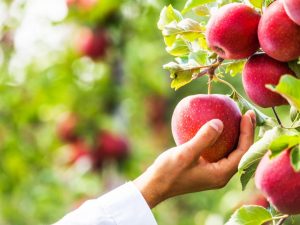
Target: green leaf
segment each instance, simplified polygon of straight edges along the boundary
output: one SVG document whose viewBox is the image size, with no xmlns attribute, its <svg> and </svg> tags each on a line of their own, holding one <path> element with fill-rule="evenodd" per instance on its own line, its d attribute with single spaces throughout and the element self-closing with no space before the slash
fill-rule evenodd
<svg viewBox="0 0 300 225">
<path fill-rule="evenodd" d="M 162 31 L 163 36 L 168 37 L 168 36 L 172 36 L 174 40 L 174 36 L 177 37 L 177 35 L 180 35 L 180 37 L 187 40 L 191 42 L 204 35 L 205 28 L 199 23 L 197 21 L 187 18 L 188 19 L 184 19 L 177 23 L 176 21 L 171 22 L 170 24 L 166 25 Z"/>
<path fill-rule="evenodd" d="M 262 126 L 265 122 L 268 117 L 264 114 L 248 101 L 240 95 L 234 92 L 230 97 L 234 99 L 238 104 L 243 114 L 249 110 L 254 110 L 254 111 L 256 114 L 256 118 L 257 124 L 258 126 Z"/>
<path fill-rule="evenodd" d="M 187 13 L 189 11 L 194 8 L 208 3 L 215 2 L 215 0 L 188 0 L 185 5 L 182 11 L 183 14 Z"/>
<path fill-rule="evenodd" d="M 207 64 L 208 52 L 206 51 L 201 50 L 194 52 L 190 53 L 189 58 L 190 60 L 194 60 L 200 65 L 205 65 Z"/>
<path fill-rule="evenodd" d="M 290 156 L 291 160 L 291 164 L 292 166 L 295 171 L 296 172 L 300 172 L 300 145 L 298 145 L 294 147 L 291 152 Z"/>
<path fill-rule="evenodd" d="M 249 0 L 250 3 L 255 7 L 261 9 L 263 5 L 264 1 L 265 0 Z"/>
<path fill-rule="evenodd" d="M 226 65 L 226 69 L 225 72 L 230 74 L 233 77 L 242 72 L 243 69 L 245 64 L 245 60 L 241 60 L 239 61 L 235 61 L 231 63 L 227 66 Z"/>
<path fill-rule="evenodd" d="M 170 46 L 166 47 L 166 51 L 170 54 L 174 56 L 183 56 L 188 55 L 191 51 L 191 45 L 186 41 L 180 38 L 177 38 L 174 43 Z"/>
<path fill-rule="evenodd" d="M 208 7 L 202 5 L 197 7 L 196 7 L 192 10 L 199 16 L 206 16 L 210 14 L 210 12 L 208 8 Z"/>
<path fill-rule="evenodd" d="M 264 223 L 272 220 L 272 216 L 270 212 L 264 208 L 260 206 L 248 205 L 250 206 L 244 206 L 235 211 L 235 213 L 231 216 L 230 220 L 224 225 L 260 225 L 264 224 Z"/>
<path fill-rule="evenodd" d="M 271 157 L 274 157 L 278 155 L 283 151 L 289 148 L 291 148 L 300 143 L 300 137 L 299 135 L 295 135 L 289 136 L 291 135 L 285 135 L 281 136 L 272 141 L 272 142 L 269 147 L 272 153 Z"/>
<path fill-rule="evenodd" d="M 292 122 L 293 122 L 298 119 L 300 119 L 300 113 L 295 107 L 291 106 L 290 111 L 290 118 Z"/>
<path fill-rule="evenodd" d="M 261 159 L 268 150 L 270 145 L 272 141 L 284 133 L 283 129 L 279 127 L 274 127 L 274 128 L 265 132 L 264 136 L 250 147 L 250 148 L 245 154 L 242 158 L 240 162 L 238 167 L 238 171 L 240 176 L 240 180 L 242 185 L 242 189 L 244 190 L 247 184 L 252 177 Z"/>
<path fill-rule="evenodd" d="M 300 110 L 300 80 L 290 75 L 284 75 L 280 80 L 278 85 L 274 88 L 273 86 L 269 85 L 266 87 L 273 91 L 280 94 L 281 95 L 293 106 Z"/>
<path fill-rule="evenodd" d="M 295 60 L 288 63 L 288 64 L 290 68 L 291 69 L 293 70 L 298 78 L 300 78 L 300 67 L 299 60 Z"/>
<path fill-rule="evenodd" d="M 183 19 L 183 18 L 180 12 L 172 7 L 172 5 L 170 5 L 167 7 L 165 6 L 162 10 L 160 14 L 160 17 L 158 22 L 157 25 L 160 30 L 163 30 L 165 26 L 169 24 L 174 21 L 176 21 L 178 22 Z"/>
<path fill-rule="evenodd" d="M 180 64 L 186 59 L 184 56 L 183 58 L 179 58 L 175 59 L 180 63 L 171 62 L 163 66 L 164 69 L 169 70 L 169 71 L 171 75 L 169 76 L 173 79 L 171 84 L 171 88 L 173 88 L 176 90 L 185 85 L 189 83 L 193 80 L 193 74 L 197 72 L 199 70 L 198 68 L 198 64 L 192 64 L 192 61 L 189 61 L 189 62 L 185 64 Z"/>
</svg>

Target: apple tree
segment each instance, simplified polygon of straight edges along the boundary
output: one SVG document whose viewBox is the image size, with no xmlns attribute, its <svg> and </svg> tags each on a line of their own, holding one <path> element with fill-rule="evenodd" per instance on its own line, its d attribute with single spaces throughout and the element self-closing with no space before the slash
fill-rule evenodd
<svg viewBox="0 0 300 225">
<path fill-rule="evenodd" d="M 231 225 L 238 225 L 249 224 L 253 225 L 272 224 L 282 224 L 288 221 L 292 215 L 300 214 L 300 70 L 300 27 L 299 18 L 300 12 L 299 1 L 285 0 L 280 1 L 264 0 L 236 1 L 188 0 L 181 11 L 176 9 L 171 5 L 166 6 L 162 9 L 157 26 L 161 30 L 167 53 L 173 57 L 172 61 L 163 65 L 164 69 L 168 70 L 171 78 L 171 88 L 177 90 L 201 77 L 207 76 L 207 95 L 213 95 L 215 86 L 223 85 L 227 86 L 229 95 L 238 105 L 243 114 L 250 109 L 255 111 L 257 119 L 257 137 L 255 142 L 241 160 L 239 164 L 238 173 L 242 189 L 246 189 L 248 183 L 254 176 L 257 188 L 260 189 L 271 205 L 268 209 L 254 205 L 242 206 L 234 212 L 226 224 Z M 242 76 L 244 90 L 248 97 L 244 97 L 232 83 L 228 81 L 227 76 L 237 79 Z M 281 121 L 284 116 L 279 109 L 283 105 L 290 105 L 290 121 Z M 267 108 L 271 108 L 274 116 L 269 116 L 262 112 Z"/>
</svg>

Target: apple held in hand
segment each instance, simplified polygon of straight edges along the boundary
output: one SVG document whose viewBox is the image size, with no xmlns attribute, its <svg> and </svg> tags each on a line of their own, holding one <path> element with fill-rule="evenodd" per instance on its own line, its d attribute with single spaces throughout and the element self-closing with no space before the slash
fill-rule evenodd
<svg viewBox="0 0 300 225">
<path fill-rule="evenodd" d="M 296 59 L 300 56 L 300 26 L 293 22 L 288 16 L 283 6 L 282 2 L 278 0 L 272 3 L 265 11 L 260 21 L 258 29 L 258 34 L 259 40 L 261 47 L 268 55 L 277 60 L 285 62 L 290 61 Z"/>
<path fill-rule="evenodd" d="M 246 93 L 251 100 L 258 105 L 262 107 L 271 107 L 288 104 L 286 100 L 278 94 L 264 87 L 268 84 L 277 85 L 282 75 L 289 74 L 294 76 L 294 72 L 289 68 L 287 63 L 281 62 L 274 59 L 265 54 L 256 54 L 251 57 L 247 62 L 243 70 L 243 85 Z"/>
<path fill-rule="evenodd" d="M 286 150 L 274 159 L 269 159 L 270 152 L 265 155 L 261 161 L 256 171 L 255 177 L 255 181 L 257 188 L 261 190 L 265 195 L 270 202 L 276 209 L 282 213 L 291 215 L 300 213 L 300 173 L 296 173 L 293 169 L 291 165 L 290 158 L 290 150 Z"/>
<path fill-rule="evenodd" d="M 232 3 L 224 6 L 219 9 L 216 14 L 211 17 L 208 23 L 207 27 L 206 36 L 209 47 L 220 56 L 225 59 L 240 59 L 249 57 L 257 51 L 259 47 L 259 43 L 257 35 L 257 31 L 260 18 L 260 15 L 255 10 L 244 4 L 238 3 Z"/>
<path fill-rule="evenodd" d="M 220 119 L 224 124 L 224 128 L 222 133 L 219 138 L 213 146 L 205 150 L 202 155 L 203 158 L 210 162 L 215 162 L 227 156 L 236 146 L 238 141 L 239 135 L 241 117 L 241 113 L 235 102 L 227 96 L 214 94 L 215 95 L 204 95 L 200 94 L 187 97 L 179 102 L 174 111 L 172 118 L 172 130 L 173 136 L 177 145 L 180 145 L 188 141 L 193 138 L 200 128 L 207 122 L 213 119 Z"/>
<path fill-rule="evenodd" d="M 283 0 L 284 7 L 287 14 L 290 18 L 292 20 L 297 24 L 300 26 L 300 1 L 298 0 Z"/>
</svg>

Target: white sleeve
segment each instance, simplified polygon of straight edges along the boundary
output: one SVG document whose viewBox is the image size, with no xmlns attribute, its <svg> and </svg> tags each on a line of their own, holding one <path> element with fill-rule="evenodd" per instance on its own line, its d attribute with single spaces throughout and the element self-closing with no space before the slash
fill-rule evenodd
<svg viewBox="0 0 300 225">
<path fill-rule="evenodd" d="M 86 201 L 84 204 L 74 211 L 68 214 L 55 224 L 53 225 L 157 225 L 154 217 L 150 209 L 142 195 L 136 187 L 132 182 L 129 182 L 102 196 L 97 199 L 91 200 Z"/>
</svg>

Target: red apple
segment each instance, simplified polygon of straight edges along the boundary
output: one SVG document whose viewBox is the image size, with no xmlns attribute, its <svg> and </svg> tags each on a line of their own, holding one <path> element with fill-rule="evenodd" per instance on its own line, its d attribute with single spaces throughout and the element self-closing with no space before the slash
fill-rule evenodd
<svg viewBox="0 0 300 225">
<path fill-rule="evenodd" d="M 246 58 L 250 56 L 258 50 L 259 44 L 257 35 L 257 31 L 260 18 L 260 14 L 253 9 L 246 5 L 241 3 L 230 3 L 220 8 L 210 19 L 207 26 L 206 36 L 209 47 L 220 56 L 225 59 L 239 59 Z"/>
<path fill-rule="evenodd" d="M 292 20 L 299 25 L 300 25 L 300 1 L 298 0 L 283 0 L 284 7 L 287 14 L 290 18 Z"/>
<path fill-rule="evenodd" d="M 290 158 L 290 150 L 286 150 L 274 159 L 269 159 L 270 152 L 267 153 L 260 162 L 255 175 L 255 181 L 257 188 L 261 190 L 267 198 L 270 203 L 278 210 L 282 213 L 291 215 L 300 213 L 300 173 L 296 173 L 293 169 L 291 165 Z"/>
<path fill-rule="evenodd" d="M 294 75 L 294 72 L 289 68 L 287 63 L 281 62 L 274 59 L 265 54 L 256 54 L 251 57 L 247 62 L 243 70 L 243 85 L 246 93 L 251 100 L 258 105 L 262 107 L 271 107 L 288 104 L 286 100 L 278 94 L 264 87 L 268 84 L 277 85 L 282 75 L 287 74 Z"/>
<path fill-rule="evenodd" d="M 95 60 L 99 58 L 104 57 L 106 54 L 107 48 L 109 45 L 109 40 L 107 32 L 103 29 L 92 30 L 88 29 L 82 29 L 78 38 L 77 43 L 77 47 L 79 52 L 83 55 L 91 58 Z"/>
<path fill-rule="evenodd" d="M 204 95 L 200 94 L 187 97 L 181 100 L 175 108 L 172 118 L 172 131 L 174 139 L 177 145 L 180 145 L 188 141 L 193 138 L 200 128 L 207 122 L 213 119 L 219 119 L 223 121 L 224 125 L 224 129 L 222 134 L 213 146 L 203 151 L 202 157 L 210 162 L 215 162 L 225 157 L 236 147 L 239 136 L 241 113 L 235 102 L 227 96 L 214 94 L 215 95 Z"/>
<path fill-rule="evenodd" d="M 274 2 L 267 8 L 262 16 L 261 20 L 259 24 L 258 33 L 259 41 L 262 49 L 271 57 L 280 61 L 287 62 L 296 59 L 300 56 L 300 27 L 291 20 L 288 16 L 284 9 L 282 2 L 278 0 Z"/>
<path fill-rule="evenodd" d="M 70 113 L 64 113 L 60 118 L 58 122 L 57 131 L 59 138 L 63 141 L 67 142 L 71 142 L 75 141 L 78 137 L 78 136 L 76 133 L 76 127 L 78 122 L 77 118 L 74 114 Z"/>
</svg>

